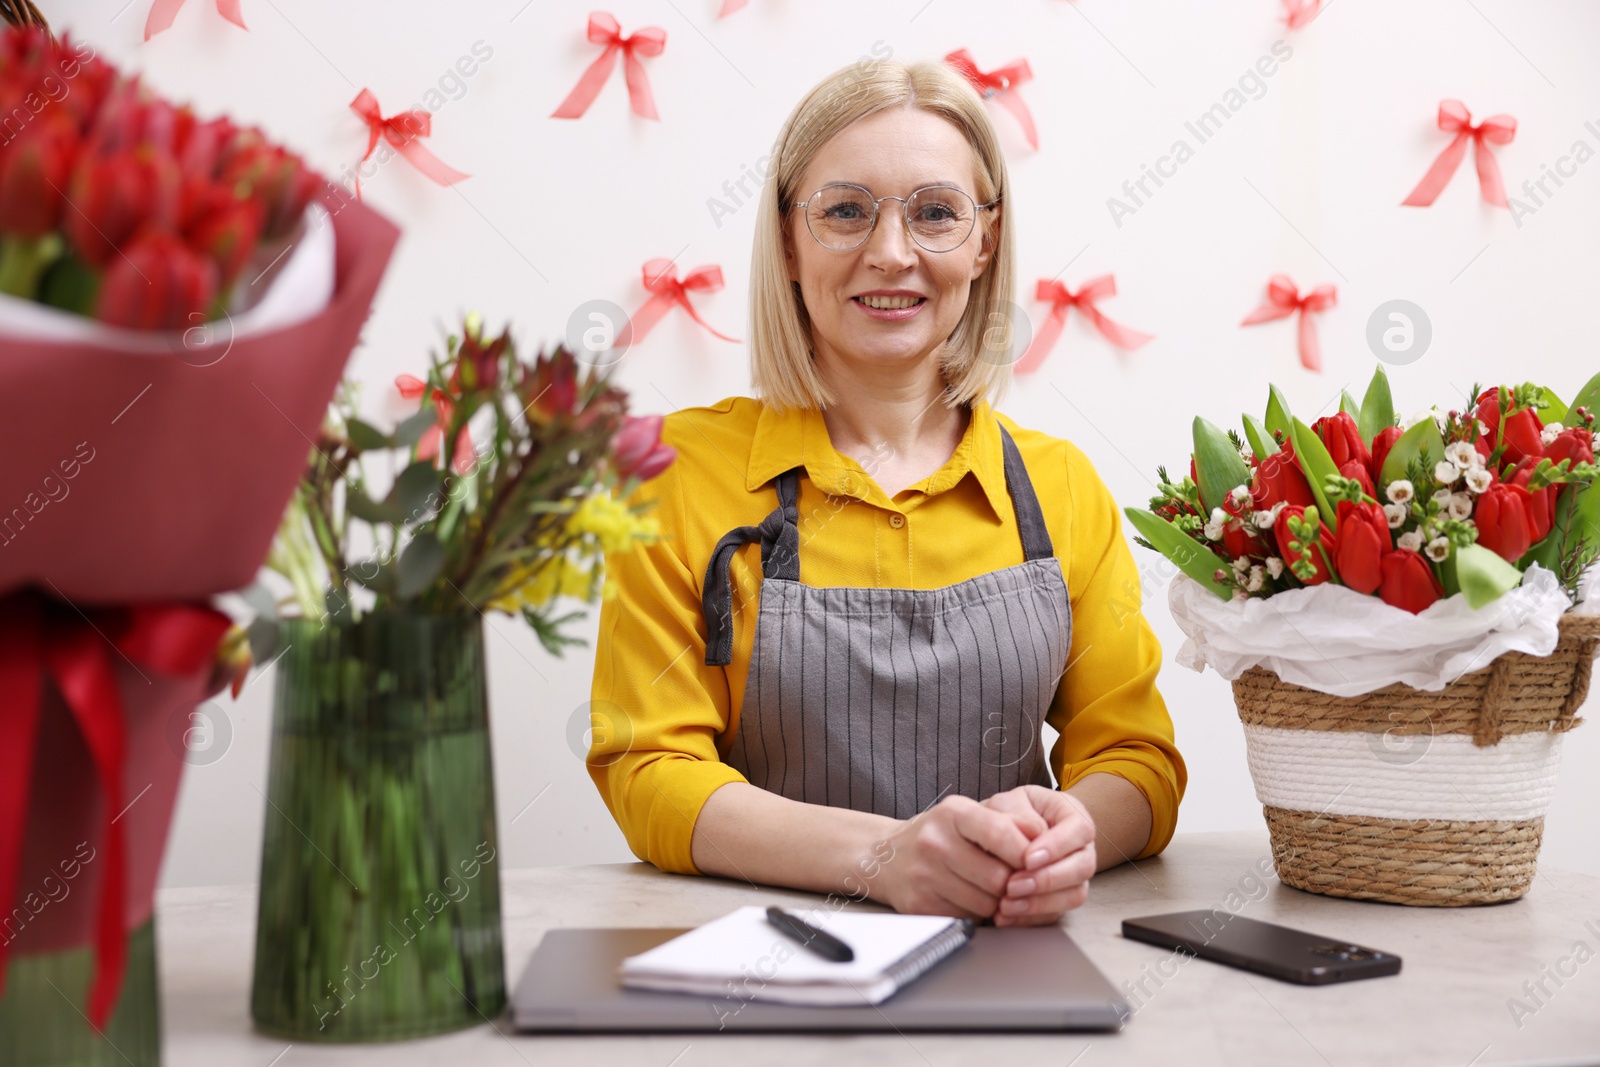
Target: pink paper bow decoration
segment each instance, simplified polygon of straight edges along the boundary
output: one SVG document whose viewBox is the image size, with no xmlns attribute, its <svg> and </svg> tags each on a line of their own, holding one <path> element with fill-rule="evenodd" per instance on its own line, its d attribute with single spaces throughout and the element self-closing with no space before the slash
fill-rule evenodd
<svg viewBox="0 0 1600 1067">
<path fill-rule="evenodd" d="M 449 186 L 471 176 L 448 166 L 418 142 L 418 138 L 431 136 L 431 116 L 428 111 L 419 109 L 400 112 L 387 118 L 382 118 L 377 98 L 367 89 L 362 89 L 350 106 L 366 123 L 369 130 L 369 142 L 361 163 L 371 157 L 381 136 L 423 174 L 441 186 Z M 355 182 L 358 199 L 360 195 L 359 172 Z"/>
<path fill-rule="evenodd" d="M 946 54 L 943 60 L 963 75 L 984 98 L 992 98 L 1009 109 L 1018 121 L 1031 148 L 1038 150 L 1038 135 L 1032 115 L 1025 102 L 1015 90 L 1016 86 L 1033 78 L 1027 59 L 1018 59 L 1012 63 L 989 72 L 978 70 L 966 48 Z"/>
<path fill-rule="evenodd" d="M 550 117 L 575 119 L 582 116 L 597 97 L 615 66 L 615 57 L 620 51 L 623 55 L 625 77 L 632 111 L 643 118 L 659 120 L 652 91 L 639 55 L 653 57 L 662 54 L 667 32 L 659 27 L 644 27 L 632 35 L 622 36 L 618 21 L 610 13 L 596 11 L 590 14 L 587 29 L 588 41 L 605 45 L 605 50 L 587 69 L 571 92 Z"/>
<path fill-rule="evenodd" d="M 147 18 L 143 39 L 147 41 L 156 34 L 168 30 L 186 0 L 155 0 Z M 216 0 L 216 7 L 219 14 L 243 29 L 248 29 L 243 20 L 240 0 Z"/>
<path fill-rule="evenodd" d="M 718 18 L 724 18 L 742 9 L 747 6 L 749 0 L 723 0 L 721 8 L 718 14 Z"/>
<path fill-rule="evenodd" d="M 1285 21 L 1289 29 L 1299 29 L 1310 23 L 1320 12 L 1322 5 L 1322 0 L 1282 0 L 1285 11 Z"/>
<path fill-rule="evenodd" d="M 1053 304 L 1048 318 L 1014 369 L 1015 373 L 1028 373 L 1034 371 L 1054 346 L 1064 326 L 1070 308 L 1076 306 L 1086 315 L 1103 336 L 1115 346 L 1131 352 L 1153 339 L 1153 335 L 1146 334 L 1118 324 L 1106 317 L 1096 306 L 1097 300 L 1116 295 L 1116 289 L 1113 275 L 1107 274 L 1091 279 L 1075 294 L 1060 281 L 1041 279 L 1037 282 L 1035 299 Z"/>
<path fill-rule="evenodd" d="M 1491 205 L 1510 208 L 1497 160 L 1485 142 L 1496 144 L 1508 144 L 1513 140 L 1516 129 L 1516 118 L 1505 114 L 1491 116 L 1476 124 L 1472 123 L 1470 113 L 1461 100 L 1441 100 L 1437 118 L 1438 129 L 1456 134 L 1451 143 L 1441 152 L 1421 181 L 1403 202 L 1403 206 L 1427 206 L 1432 204 L 1456 171 L 1471 140 L 1475 147 L 1475 161 L 1482 198 Z"/>
<path fill-rule="evenodd" d="M 703 320 L 688 299 L 689 291 L 714 292 L 723 289 L 724 283 L 720 267 L 712 265 L 698 267 L 680 279 L 675 276 L 671 258 L 654 258 L 643 265 L 643 285 L 653 295 L 626 323 L 616 339 L 617 347 L 625 347 L 640 342 L 667 311 L 675 304 L 683 307 L 694 321 L 718 338 L 737 343 L 737 339 L 720 333 Z"/>
<path fill-rule="evenodd" d="M 1305 368 L 1320 372 L 1322 368 L 1319 340 L 1311 314 L 1333 307 L 1336 303 L 1336 287 L 1330 284 L 1320 285 L 1301 297 L 1290 277 L 1283 274 L 1274 274 L 1269 282 L 1266 300 L 1239 324 L 1245 326 L 1286 318 L 1298 312 L 1300 316 L 1298 327 L 1298 350 L 1301 363 Z"/>
</svg>

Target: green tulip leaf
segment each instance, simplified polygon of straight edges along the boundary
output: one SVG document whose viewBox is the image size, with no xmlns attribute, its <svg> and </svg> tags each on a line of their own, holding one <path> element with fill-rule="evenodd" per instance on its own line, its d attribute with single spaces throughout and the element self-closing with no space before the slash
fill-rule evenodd
<svg viewBox="0 0 1600 1067">
<path fill-rule="evenodd" d="M 1472 544 L 1455 549 L 1456 575 L 1460 589 L 1470 607 L 1476 610 L 1490 603 L 1520 583 L 1523 573 L 1489 549 L 1481 545 Z"/>
<path fill-rule="evenodd" d="M 1425 417 L 1401 435 L 1387 455 L 1380 473 L 1379 489 L 1398 479 L 1407 479 L 1412 462 L 1424 459 L 1430 465 L 1444 458 L 1444 442 L 1437 425 L 1432 417 Z"/>
<path fill-rule="evenodd" d="M 1208 514 L 1213 508 L 1220 507 L 1227 496 L 1234 488 L 1251 482 L 1249 468 L 1228 436 L 1213 424 L 1201 417 L 1196 417 L 1193 426 L 1194 451 L 1201 501 Z"/>
<path fill-rule="evenodd" d="M 1539 385 L 1542 397 L 1535 410 L 1540 422 L 1545 425 L 1552 423 L 1561 423 L 1565 426 L 1570 413 L 1566 404 L 1560 400 L 1553 390 Z"/>
<path fill-rule="evenodd" d="M 1247 438 L 1255 456 L 1259 460 L 1279 451 L 1278 447 L 1271 433 L 1259 421 L 1249 414 L 1244 414 L 1242 418 Z"/>
<path fill-rule="evenodd" d="M 1396 425 L 1392 397 L 1387 374 L 1380 364 L 1375 371 L 1362 402 L 1358 428 L 1363 439 L 1369 446 L 1381 431 Z"/>
<path fill-rule="evenodd" d="M 1592 413 L 1596 413 L 1596 409 L 1600 407 L 1600 373 L 1591 378 L 1568 406 L 1568 413 L 1581 406 L 1586 408 Z"/>
<path fill-rule="evenodd" d="M 1124 509 L 1130 524 L 1153 546 L 1188 576 L 1209 589 L 1222 599 L 1230 599 L 1233 593 L 1229 587 L 1215 580 L 1215 571 L 1228 569 L 1228 562 L 1221 556 L 1178 529 L 1166 520 L 1146 510 L 1131 508 Z"/>
<path fill-rule="evenodd" d="M 1348 414 L 1359 425 L 1361 413 L 1361 406 L 1347 390 L 1342 390 L 1339 411 Z"/>
<path fill-rule="evenodd" d="M 1550 532 L 1542 539 L 1533 545 L 1517 564 L 1519 570 L 1525 571 L 1535 563 L 1557 574 L 1561 573 L 1561 559 L 1569 543 L 1576 543 L 1578 537 L 1583 536 L 1583 530 L 1574 528 L 1573 515 L 1574 501 L 1580 497 L 1586 486 L 1574 485 L 1571 491 L 1561 491 Z"/>
<path fill-rule="evenodd" d="M 1317 502 L 1318 509 L 1330 531 L 1336 530 L 1337 507 L 1332 506 L 1326 495 L 1325 483 L 1330 476 L 1338 476 L 1338 469 L 1326 447 L 1316 433 L 1302 421 L 1296 418 L 1292 420 L 1292 441 L 1297 461 L 1310 484 Z"/>
<path fill-rule="evenodd" d="M 1275 433 L 1281 433 L 1287 438 L 1289 433 L 1291 416 L 1289 406 L 1277 387 L 1273 384 L 1269 389 L 1269 398 L 1266 411 L 1265 424 L 1267 428 Z"/>
</svg>

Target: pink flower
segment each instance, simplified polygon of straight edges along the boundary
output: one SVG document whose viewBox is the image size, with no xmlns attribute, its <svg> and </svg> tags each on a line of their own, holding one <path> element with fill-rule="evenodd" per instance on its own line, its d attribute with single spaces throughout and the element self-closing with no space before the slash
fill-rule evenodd
<svg viewBox="0 0 1600 1067">
<path fill-rule="evenodd" d="M 641 481 L 648 481 L 663 472 L 676 457 L 675 449 L 659 441 L 664 420 L 661 415 L 646 416 L 628 416 L 613 440 L 613 460 L 620 475 L 624 478 L 636 478 Z"/>
</svg>

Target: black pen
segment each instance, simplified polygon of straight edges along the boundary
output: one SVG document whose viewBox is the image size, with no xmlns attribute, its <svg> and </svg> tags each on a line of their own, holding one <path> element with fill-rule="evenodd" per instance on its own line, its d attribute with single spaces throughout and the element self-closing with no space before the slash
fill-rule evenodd
<svg viewBox="0 0 1600 1067">
<path fill-rule="evenodd" d="M 769 923 L 821 956 L 835 962 L 848 962 L 854 959 L 853 950 L 844 942 L 824 931 L 775 906 L 769 906 L 765 912 Z"/>
</svg>

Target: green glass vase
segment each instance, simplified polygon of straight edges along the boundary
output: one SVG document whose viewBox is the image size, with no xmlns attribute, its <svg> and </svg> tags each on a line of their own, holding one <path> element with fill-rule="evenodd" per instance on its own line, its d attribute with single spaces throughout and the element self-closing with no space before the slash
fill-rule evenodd
<svg viewBox="0 0 1600 1067">
<path fill-rule="evenodd" d="M 276 686 L 251 1011 L 260 1030 L 297 1040 L 370 1041 L 411 1038 L 483 1024 L 503 1010 L 505 998 L 497 841 L 481 618 L 376 614 L 344 626 L 295 619 L 282 624 Z"/>
<path fill-rule="evenodd" d="M 126 968 L 118 1001 L 103 1033 L 94 1031 L 86 1018 L 87 993 L 95 970 L 95 954 L 91 947 L 13 958 L 8 961 L 4 995 L 0 997 L 0 1065 L 25 1067 L 158 1067 L 160 1060 L 160 1015 L 153 917 L 128 935 Z"/>
</svg>

